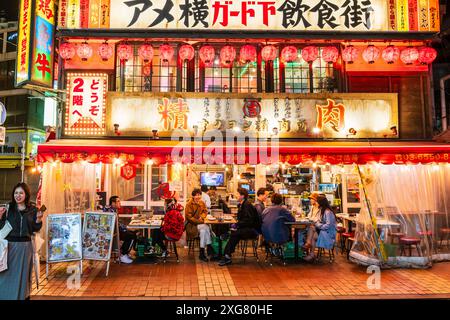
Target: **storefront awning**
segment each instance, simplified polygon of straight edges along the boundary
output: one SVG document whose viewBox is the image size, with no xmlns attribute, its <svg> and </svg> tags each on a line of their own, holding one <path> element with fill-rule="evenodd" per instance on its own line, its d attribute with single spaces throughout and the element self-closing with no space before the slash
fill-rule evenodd
<svg viewBox="0 0 450 320">
<path fill-rule="evenodd" d="M 198 143 L 156 140 L 98 140 L 76 139 L 59 139 L 38 146 L 38 162 L 59 161 L 68 163 L 76 161 L 87 161 L 93 163 L 112 163 L 118 159 L 124 162 L 133 163 L 144 163 L 151 159 L 155 164 L 176 162 L 189 163 L 213 163 L 242 164 L 246 163 L 255 164 L 260 163 L 267 164 L 276 159 L 280 162 L 286 162 L 291 164 L 310 163 L 350 164 L 354 163 L 363 164 L 371 162 L 377 162 L 385 164 L 408 164 L 450 162 L 450 144 L 432 142 L 412 141 L 404 142 L 400 141 L 392 142 L 301 142 L 287 141 L 280 142 L 276 145 L 268 145 L 268 152 L 262 152 L 265 146 L 250 143 L 230 145 L 214 143 Z"/>
</svg>

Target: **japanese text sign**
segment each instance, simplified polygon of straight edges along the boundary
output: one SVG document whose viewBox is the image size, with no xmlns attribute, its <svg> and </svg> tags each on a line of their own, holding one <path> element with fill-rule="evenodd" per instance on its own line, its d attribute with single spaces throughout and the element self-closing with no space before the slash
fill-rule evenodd
<svg viewBox="0 0 450 320">
<path fill-rule="evenodd" d="M 96 135 L 100 135 L 105 133 L 105 98 L 107 87 L 107 74 L 76 74 L 68 73 L 67 78 L 67 93 L 65 127 L 65 134 Z"/>
<path fill-rule="evenodd" d="M 299 31 L 319 30 L 330 31 L 439 31 L 438 0 L 397 0 L 395 6 L 395 1 L 391 0 L 208 0 L 163 0 L 159 1 L 141 0 L 60 0 L 60 5 L 66 7 L 64 11 L 66 15 L 59 25 L 60 28 L 77 28 L 146 29 L 150 28 L 159 29 L 198 29 L 235 30 L 248 29 L 266 31 L 272 30 Z M 419 17 L 422 13 L 418 11 L 419 3 L 425 1 L 429 4 L 426 9 L 429 13 L 425 19 L 430 19 L 429 28 L 425 30 L 419 29 Z M 110 21 L 109 16 L 115 17 Z M 411 23 L 407 20 L 409 15 Z"/>
<path fill-rule="evenodd" d="M 52 87 L 53 75 L 53 67 L 55 14 L 55 4 L 54 0 L 39 0 L 35 1 L 29 0 L 22 0 L 20 5 L 19 28 L 18 51 L 16 66 L 16 85 L 30 83 L 47 87 Z"/>
</svg>

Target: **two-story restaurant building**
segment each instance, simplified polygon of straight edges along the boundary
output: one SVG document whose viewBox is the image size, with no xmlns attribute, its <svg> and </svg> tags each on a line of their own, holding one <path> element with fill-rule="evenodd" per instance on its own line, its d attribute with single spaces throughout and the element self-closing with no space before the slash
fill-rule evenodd
<svg viewBox="0 0 450 320">
<path fill-rule="evenodd" d="M 55 42 L 42 40 L 41 45 L 50 55 L 37 54 L 34 66 L 37 78 L 51 76 L 65 95 L 61 117 L 62 137 L 39 146 L 37 165 L 42 177 L 41 200 L 51 213 L 96 210 L 108 196 L 120 195 L 125 214 L 146 210 L 162 210 L 164 198 L 177 191 L 185 203 L 194 187 L 204 184 L 215 187 L 222 199 L 231 199 L 238 187 L 245 187 L 253 195 L 258 188 L 268 186 L 284 195 L 286 206 L 297 212 L 309 210 L 308 194 L 313 191 L 324 192 L 345 223 L 356 220 L 356 234 L 348 234 L 352 260 L 362 264 L 382 262 L 386 265 L 429 265 L 432 261 L 448 258 L 450 191 L 450 146 L 431 142 L 434 104 L 430 88 L 430 64 L 437 55 L 430 42 L 439 30 L 439 0 L 61 0 L 51 17 L 52 0 L 35 7 L 48 19 L 31 30 L 45 38 L 55 30 Z M 55 71 L 44 68 L 52 64 L 55 59 Z"/>
</svg>

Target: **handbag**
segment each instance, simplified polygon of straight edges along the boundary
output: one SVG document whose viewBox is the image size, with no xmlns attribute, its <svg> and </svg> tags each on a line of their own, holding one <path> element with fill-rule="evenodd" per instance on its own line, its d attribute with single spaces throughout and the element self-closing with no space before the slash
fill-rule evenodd
<svg viewBox="0 0 450 320">
<path fill-rule="evenodd" d="M 12 228 L 12 227 L 8 221 L 6 219 L 6 223 L 0 231 L 0 272 L 7 270 L 7 265 L 8 245 L 8 241 L 6 240 L 5 239 L 7 235 L 11 232 Z"/>
</svg>

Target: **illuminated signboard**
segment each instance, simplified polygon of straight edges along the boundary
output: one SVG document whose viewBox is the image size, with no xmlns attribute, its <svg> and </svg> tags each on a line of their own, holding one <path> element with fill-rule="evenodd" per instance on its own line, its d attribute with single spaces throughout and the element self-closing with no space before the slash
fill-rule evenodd
<svg viewBox="0 0 450 320">
<path fill-rule="evenodd" d="M 60 19 L 59 28 L 149 29 L 169 29 L 254 30 L 267 31 L 271 30 L 300 31 L 377 31 L 439 31 L 439 21 L 438 0 L 301 0 L 267 0 L 263 1 L 245 0 L 206 0 L 202 1 L 184 0 L 138 1 L 110 0 L 59 0 L 65 18 Z M 420 19 L 425 19 L 424 11 L 420 8 L 426 8 L 427 28 L 420 27 Z"/>
<path fill-rule="evenodd" d="M 53 75 L 54 34 L 55 20 L 55 4 L 54 0 L 39 0 L 35 1 L 27 0 L 21 0 L 20 8 L 18 50 L 18 56 L 16 64 L 16 85 L 19 86 L 23 84 L 30 83 L 46 87 L 52 87 Z"/>
<path fill-rule="evenodd" d="M 66 105 L 65 128 L 65 134 L 70 135 L 105 135 L 105 106 L 108 74 L 91 74 L 89 73 L 83 74 L 67 73 L 67 96 Z"/>
<path fill-rule="evenodd" d="M 358 93 L 314 94 L 303 95 L 299 94 L 275 94 L 265 95 L 253 94 L 247 98 L 245 94 L 223 95 L 211 93 L 196 93 L 174 94 L 152 93 L 128 94 L 109 92 L 108 96 L 107 119 L 107 135 L 114 135 L 114 124 L 119 125 L 118 129 L 123 136 L 152 136 L 152 130 L 156 129 L 161 137 L 170 137 L 175 129 L 183 129 L 191 135 L 201 134 L 211 130 L 218 130 L 222 132 L 238 127 L 241 132 L 262 135 L 275 135 L 281 138 L 399 138 L 397 94 L 384 93 L 362 94 Z"/>
</svg>

